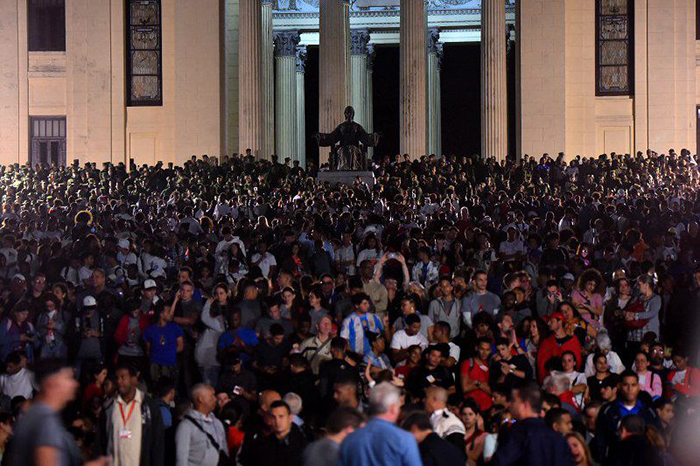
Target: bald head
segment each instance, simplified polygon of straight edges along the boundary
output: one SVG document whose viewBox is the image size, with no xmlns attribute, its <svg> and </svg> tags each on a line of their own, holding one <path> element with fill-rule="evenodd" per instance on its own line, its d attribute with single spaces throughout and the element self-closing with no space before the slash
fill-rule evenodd
<svg viewBox="0 0 700 466">
<path fill-rule="evenodd" d="M 273 402 L 281 400 L 281 395 L 277 392 L 273 390 L 266 390 L 261 393 L 259 401 L 261 410 L 266 413 L 269 412 L 270 406 Z"/>
<path fill-rule="evenodd" d="M 196 384 L 191 391 L 191 398 L 193 403 L 194 409 L 206 415 L 213 411 L 216 405 L 216 399 L 215 392 L 212 386 L 207 384 Z"/>
<path fill-rule="evenodd" d="M 432 413 L 433 412 L 440 409 L 444 409 L 447 405 L 448 396 L 448 392 L 443 388 L 435 386 L 432 386 L 426 389 L 425 408 L 428 413 Z"/>
</svg>

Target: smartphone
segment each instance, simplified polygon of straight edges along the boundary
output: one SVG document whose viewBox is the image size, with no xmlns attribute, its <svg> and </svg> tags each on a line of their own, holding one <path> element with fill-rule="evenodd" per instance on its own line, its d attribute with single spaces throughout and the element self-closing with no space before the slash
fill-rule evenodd
<svg viewBox="0 0 700 466">
<path fill-rule="evenodd" d="M 236 395 L 241 395 L 243 391 L 243 388 L 239 386 L 235 386 L 233 390 L 233 393 Z"/>
</svg>

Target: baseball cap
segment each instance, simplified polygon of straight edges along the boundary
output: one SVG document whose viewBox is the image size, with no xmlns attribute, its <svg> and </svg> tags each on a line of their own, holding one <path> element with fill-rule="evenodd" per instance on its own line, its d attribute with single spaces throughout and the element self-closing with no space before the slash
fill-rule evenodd
<svg viewBox="0 0 700 466">
<path fill-rule="evenodd" d="M 96 299 L 92 296 L 88 295 L 83 298 L 83 306 L 86 307 L 96 307 L 97 303 Z"/>
<path fill-rule="evenodd" d="M 564 315 L 560 312 L 556 312 L 547 317 L 546 321 L 548 322 L 554 319 L 558 319 L 559 320 L 564 321 L 565 319 Z"/>
<path fill-rule="evenodd" d="M 570 273 L 567 273 L 563 275 L 562 280 L 567 280 L 574 281 L 575 279 L 574 275 Z"/>
<path fill-rule="evenodd" d="M 155 280 L 151 279 L 146 279 L 148 280 L 145 280 L 143 285 L 143 289 L 149 289 L 156 288 L 157 286 Z"/>
<path fill-rule="evenodd" d="M 130 245 L 130 244 L 129 240 L 125 239 L 120 239 L 118 242 L 118 247 L 124 249 L 129 249 Z"/>
<path fill-rule="evenodd" d="M 26 281 L 26 279 L 24 275 L 18 273 L 13 276 L 13 280 Z"/>
</svg>

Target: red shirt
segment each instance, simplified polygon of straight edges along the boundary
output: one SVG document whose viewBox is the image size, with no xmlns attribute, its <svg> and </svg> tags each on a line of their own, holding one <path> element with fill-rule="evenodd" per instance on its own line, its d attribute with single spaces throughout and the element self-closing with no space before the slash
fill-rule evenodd
<svg viewBox="0 0 700 466">
<path fill-rule="evenodd" d="M 487 364 L 479 364 L 475 358 L 471 358 L 465 361 L 464 361 L 461 367 L 461 375 L 468 375 L 470 379 L 481 382 L 482 385 L 488 385 L 489 375 L 489 369 Z M 465 398 L 471 398 L 478 404 L 482 412 L 487 411 L 492 405 L 491 397 L 487 393 L 480 389 L 476 389 L 464 394 Z"/>
<path fill-rule="evenodd" d="M 578 339 L 572 336 L 568 336 L 558 341 L 555 335 L 551 335 L 543 341 L 542 341 L 538 349 L 537 358 L 537 375 L 539 383 L 542 384 L 547 374 L 545 368 L 546 363 L 551 359 L 560 357 L 565 352 L 570 351 L 574 353 L 577 363 L 577 370 L 581 370 L 582 356 L 582 350 Z"/>
</svg>

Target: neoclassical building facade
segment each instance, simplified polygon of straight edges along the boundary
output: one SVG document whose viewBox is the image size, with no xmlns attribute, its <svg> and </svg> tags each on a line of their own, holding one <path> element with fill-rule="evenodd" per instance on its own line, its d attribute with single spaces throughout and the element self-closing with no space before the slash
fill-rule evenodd
<svg viewBox="0 0 700 466">
<path fill-rule="evenodd" d="M 376 48 L 391 46 L 399 48 L 398 103 L 395 113 L 381 116 L 398 120 L 399 151 L 412 157 L 442 153 L 442 101 L 464 90 L 441 87 L 443 45 L 480 42 L 480 105 L 462 111 L 480 113 L 481 128 L 462 128 L 480 134 L 481 155 L 502 158 L 512 152 L 516 155 L 566 152 L 567 156 L 687 148 L 697 153 L 699 51 L 695 0 L 0 0 L 0 59 L 0 163 L 128 162 L 153 163 L 158 161 L 182 163 L 196 153 L 217 156 L 252 150 L 259 158 L 275 154 L 305 163 L 309 139 L 307 97 L 310 91 L 318 96 L 318 130 L 332 131 L 348 104 L 356 108 L 356 120 L 371 131 L 375 129 L 375 78 L 373 74 Z M 318 58 L 313 81 L 308 77 L 307 57 L 312 49 Z M 516 55 L 514 72 L 507 73 L 507 49 Z"/>
</svg>

